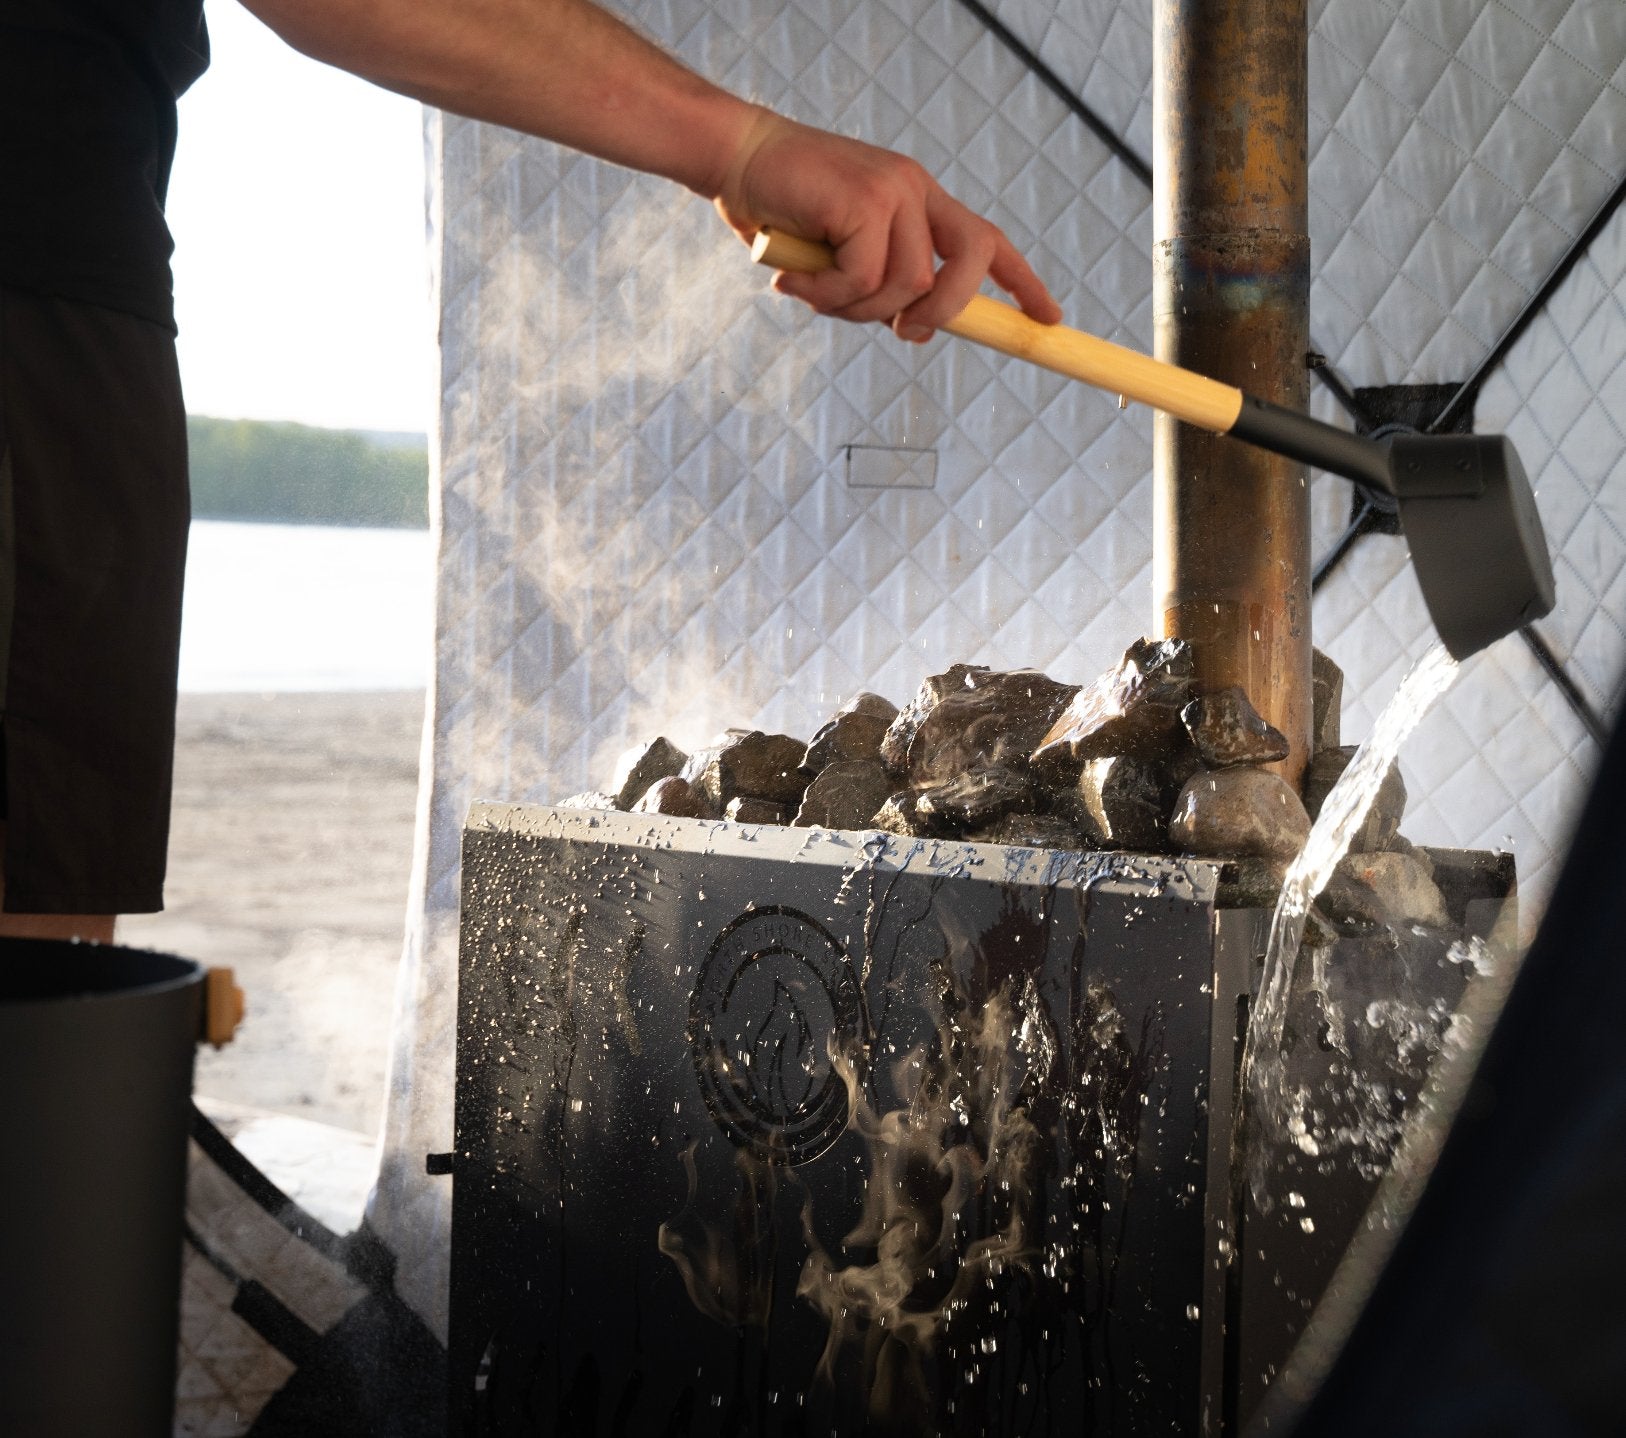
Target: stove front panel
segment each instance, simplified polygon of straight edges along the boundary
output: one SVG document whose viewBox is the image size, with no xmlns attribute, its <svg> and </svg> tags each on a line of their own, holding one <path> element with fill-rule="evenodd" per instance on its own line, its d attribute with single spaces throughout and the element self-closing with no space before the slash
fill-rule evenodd
<svg viewBox="0 0 1626 1438">
<path fill-rule="evenodd" d="M 513 1434 L 865 1434 L 1191 1433 L 1198 1423 L 1213 930 L 1212 870 L 1205 865 L 556 810 L 480 809 L 465 838 L 451 1299 L 452 1406 L 465 1432 Z"/>
</svg>

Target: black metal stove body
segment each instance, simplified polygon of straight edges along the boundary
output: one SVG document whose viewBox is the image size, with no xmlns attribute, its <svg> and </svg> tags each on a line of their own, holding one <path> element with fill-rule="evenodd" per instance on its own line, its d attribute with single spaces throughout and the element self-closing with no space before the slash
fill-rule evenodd
<svg viewBox="0 0 1626 1438">
<path fill-rule="evenodd" d="M 1286 1208 L 1261 1217 L 1232 1182 L 1233 1076 L 1267 915 L 1214 910 L 1215 866 L 1197 861 L 1078 854 L 568 810 L 480 805 L 465 832 L 450 1312 L 450 1387 L 454 1432 L 485 1434 L 1185 1434 L 1222 1432 L 1250 1410 L 1363 1212 L 1375 1171 L 1278 1149 L 1268 1166 L 1314 1198 L 1321 1228 L 1313 1239 Z M 1307 1036 L 1294 1062 L 1338 1083 L 1337 1054 L 1314 1041 L 1324 1017 L 1312 992 L 1290 1013 L 1289 1031 Z M 1439 944 L 1407 982 L 1451 1006 L 1462 978 Z M 1398 958 L 1376 954 L 1358 980 L 1387 993 Z"/>
</svg>

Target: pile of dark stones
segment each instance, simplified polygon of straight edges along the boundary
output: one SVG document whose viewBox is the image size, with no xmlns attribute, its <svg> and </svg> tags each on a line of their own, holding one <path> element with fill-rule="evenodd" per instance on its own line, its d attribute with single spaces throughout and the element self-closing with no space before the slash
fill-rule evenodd
<svg viewBox="0 0 1626 1438">
<path fill-rule="evenodd" d="M 961 663 L 927 679 L 903 709 L 870 692 L 854 697 L 809 739 L 734 728 L 689 754 L 661 736 L 624 754 L 609 791 L 575 795 L 560 807 L 610 809 L 747 823 L 811 826 L 1055 849 L 1186 855 L 1222 860 L 1221 904 L 1246 908 L 1273 905 L 1288 864 L 1303 846 L 1315 814 L 1356 751 L 1338 741 L 1343 674 L 1317 650 L 1313 673 L 1313 748 L 1301 792 L 1268 766 L 1288 756 L 1288 740 L 1261 717 L 1241 688 L 1201 691 L 1185 640 L 1137 640 L 1115 667 L 1087 686 L 1063 684 L 1036 670 L 999 671 Z M 1325 919 L 1357 928 L 1381 921 L 1447 922 L 1430 861 L 1398 832 L 1407 797 L 1398 769 L 1391 769 L 1341 868 L 1317 906 Z"/>
</svg>

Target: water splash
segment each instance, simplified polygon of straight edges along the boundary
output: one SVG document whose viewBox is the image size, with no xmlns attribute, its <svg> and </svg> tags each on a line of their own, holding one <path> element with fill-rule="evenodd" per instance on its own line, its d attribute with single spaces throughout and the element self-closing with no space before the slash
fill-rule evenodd
<svg viewBox="0 0 1626 1438">
<path fill-rule="evenodd" d="M 1305 845 L 1289 869 L 1272 920 L 1259 995 L 1248 1026 L 1242 1066 L 1242 1091 L 1251 1122 L 1271 1124 L 1282 1134 L 1289 1131 L 1283 1044 L 1293 973 L 1311 902 L 1329 881 L 1370 808 L 1403 742 L 1453 681 L 1461 665 L 1437 642 L 1414 666 L 1377 719 L 1372 732 L 1326 798 Z"/>
</svg>

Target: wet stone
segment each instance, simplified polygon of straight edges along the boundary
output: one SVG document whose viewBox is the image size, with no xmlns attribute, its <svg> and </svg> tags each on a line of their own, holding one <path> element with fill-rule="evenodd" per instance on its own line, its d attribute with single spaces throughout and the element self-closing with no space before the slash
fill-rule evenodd
<svg viewBox="0 0 1626 1438">
<path fill-rule="evenodd" d="M 910 746 L 920 725 L 946 694 L 965 688 L 967 680 L 990 672 L 986 666 L 955 664 L 942 674 L 928 676 L 915 695 L 890 724 L 881 744 L 880 757 L 893 774 L 901 776 L 907 772 Z"/>
<path fill-rule="evenodd" d="M 1194 745 L 1188 741 L 1181 744 L 1172 755 L 1160 761 L 1165 789 L 1172 809 L 1173 800 L 1187 781 L 1200 772 L 1204 772 L 1206 768 Z"/>
<path fill-rule="evenodd" d="M 973 841 L 1011 846 L 1079 851 L 1089 848 L 1078 826 L 1057 815 L 1021 813 L 1010 813 L 988 826 L 966 833 L 964 837 Z"/>
<path fill-rule="evenodd" d="M 796 826 L 852 830 L 870 827 L 872 819 L 893 793 L 896 785 L 878 758 L 837 761 L 826 766 L 808 786 L 793 822 Z"/>
<path fill-rule="evenodd" d="M 1233 859 L 1222 865 L 1216 895 L 1216 906 L 1223 909 L 1275 909 L 1284 882 L 1287 865 L 1282 861 L 1257 857 Z"/>
<path fill-rule="evenodd" d="M 1312 719 L 1311 752 L 1339 748 L 1341 741 L 1341 712 L 1344 677 L 1341 668 L 1318 649 L 1312 649 Z"/>
<path fill-rule="evenodd" d="M 1349 853 L 1371 853 L 1387 849 L 1396 840 L 1407 802 L 1407 791 L 1397 763 L 1389 770 L 1367 815 L 1351 840 Z M 1312 819 L 1319 816 L 1324 801 L 1357 752 L 1356 746 L 1343 746 L 1315 753 L 1307 769 L 1303 786 L 1304 804 Z"/>
<path fill-rule="evenodd" d="M 785 824 L 788 811 L 782 806 L 767 800 L 749 797 L 737 797 L 726 806 L 724 817 L 733 822 L 759 824 Z"/>
<path fill-rule="evenodd" d="M 1180 712 L 1180 717 L 1198 755 L 1207 767 L 1217 769 L 1242 764 L 1265 764 L 1287 758 L 1290 747 L 1287 737 L 1259 715 L 1240 686 L 1232 686 L 1192 699 Z"/>
<path fill-rule="evenodd" d="M 1316 902 L 1322 913 L 1336 924 L 1358 927 L 1370 927 L 1387 924 L 1445 927 L 1451 922 L 1443 895 L 1431 876 L 1427 862 L 1416 854 L 1385 853 L 1350 853 L 1341 860 L 1327 886 Z"/>
<path fill-rule="evenodd" d="M 1190 646 L 1182 639 L 1141 640 L 1130 646 L 1119 665 L 1092 684 L 1078 691 L 1036 748 L 1032 761 L 1044 771 L 1062 774 L 1078 771 L 1089 760 L 1120 756 L 1155 758 L 1172 755 L 1185 741 L 1179 713 L 1192 696 L 1193 664 Z"/>
<path fill-rule="evenodd" d="M 628 750 L 621 756 L 610 785 L 617 807 L 630 810 L 637 801 L 657 780 L 680 774 L 689 757 L 663 736 Z"/>
<path fill-rule="evenodd" d="M 806 744 L 789 736 L 758 731 L 729 730 L 723 739 L 692 755 L 682 774 L 720 813 L 734 798 L 745 797 L 764 799 L 780 805 L 797 805 L 808 782 L 800 767 Z"/>
<path fill-rule="evenodd" d="M 916 788 L 938 785 L 970 771 L 988 768 L 1025 769 L 1028 756 L 1077 691 L 1076 686 L 1061 684 L 1036 670 L 996 671 L 967 669 L 958 686 L 941 686 L 934 703 L 921 706 L 921 695 L 914 702 L 922 708 L 906 749 L 906 776 Z M 889 730 L 882 757 L 897 736 L 902 715 Z"/>
<path fill-rule="evenodd" d="M 989 766 L 961 774 L 942 783 L 917 791 L 915 814 L 937 832 L 983 827 L 1011 812 L 1031 807 L 1035 785 L 1029 775 L 1008 768 Z"/>
<path fill-rule="evenodd" d="M 899 708 L 883 696 L 865 690 L 856 695 L 845 704 L 838 714 L 854 713 L 887 720 L 888 724 L 899 715 Z"/>
<path fill-rule="evenodd" d="M 1163 767 L 1156 761 L 1123 756 L 1088 761 L 1079 778 L 1078 793 L 1086 823 L 1083 832 L 1092 847 L 1158 853 L 1167 848 L 1171 796 L 1166 786 Z"/>
<path fill-rule="evenodd" d="M 892 794 L 872 817 L 867 827 L 907 837 L 925 837 L 931 833 L 930 824 L 917 813 L 916 796 L 912 791 L 902 791 Z"/>
<path fill-rule="evenodd" d="M 554 806 L 560 808 L 582 810 L 614 810 L 622 807 L 615 796 L 597 791 L 589 791 L 569 796 Z"/>
<path fill-rule="evenodd" d="M 650 813 L 693 818 L 712 818 L 717 816 L 716 810 L 684 779 L 678 776 L 669 776 L 656 781 L 634 805 L 633 812 Z"/>
<path fill-rule="evenodd" d="M 805 774 L 816 775 L 833 763 L 853 761 L 879 761 L 881 743 L 889 727 L 900 711 L 882 696 L 862 692 L 841 709 L 814 734 L 799 764 Z"/>
<path fill-rule="evenodd" d="M 1219 857 L 1246 856 L 1290 859 L 1298 853 L 1309 833 L 1310 819 L 1296 792 L 1276 774 L 1257 768 L 1239 767 L 1200 773 L 1187 782 L 1179 794 L 1169 828 L 1170 841 L 1177 850 L 1195 855 Z"/>
</svg>

